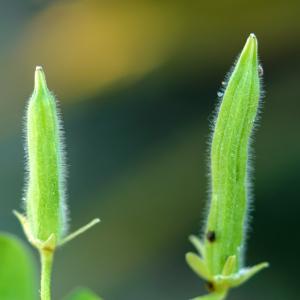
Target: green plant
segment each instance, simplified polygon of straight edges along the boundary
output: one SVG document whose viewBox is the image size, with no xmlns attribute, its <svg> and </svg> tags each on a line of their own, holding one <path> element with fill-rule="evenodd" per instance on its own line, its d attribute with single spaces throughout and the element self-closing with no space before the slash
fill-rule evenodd
<svg viewBox="0 0 300 300">
<path fill-rule="evenodd" d="M 68 242 L 100 221 L 95 219 L 85 226 L 71 234 L 67 235 L 67 212 L 65 200 L 64 155 L 62 151 L 61 122 L 58 116 L 55 99 L 47 87 L 44 73 L 41 67 L 37 67 L 35 73 L 35 81 L 34 90 L 29 102 L 27 110 L 26 134 L 27 142 L 27 159 L 28 179 L 25 198 L 26 216 L 14 211 L 21 224 L 28 240 L 34 247 L 38 249 L 41 259 L 41 282 L 40 295 L 42 300 L 51 300 L 51 275 L 54 255 L 56 248 Z M 95 299 L 95 296 L 89 297 L 87 293 L 84 299 Z M 77 299 L 75 295 L 70 298 Z"/>
<path fill-rule="evenodd" d="M 204 233 L 201 239 L 191 235 L 190 240 L 198 251 L 198 255 L 193 253 L 187 253 L 186 258 L 188 264 L 197 274 L 207 281 L 207 285 L 211 293 L 206 296 L 195 298 L 195 300 L 218 300 L 225 299 L 229 289 L 240 285 L 262 269 L 267 267 L 268 263 L 262 263 L 252 267 L 244 267 L 245 235 L 247 224 L 247 219 L 249 196 L 248 186 L 249 182 L 249 141 L 256 117 L 259 105 L 260 91 L 260 67 L 258 63 L 257 42 L 255 35 L 251 33 L 242 51 L 228 80 L 227 86 L 224 91 L 215 124 L 210 152 L 211 196 L 209 210 Z"/>
</svg>

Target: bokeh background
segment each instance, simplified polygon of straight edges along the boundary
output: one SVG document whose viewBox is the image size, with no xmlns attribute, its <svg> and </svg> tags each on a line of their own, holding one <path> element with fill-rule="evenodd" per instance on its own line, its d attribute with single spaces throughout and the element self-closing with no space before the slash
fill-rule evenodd
<svg viewBox="0 0 300 300">
<path fill-rule="evenodd" d="M 78 285 L 88 286 L 108 300 L 172 300 L 187 299 L 204 293 L 203 283 L 188 268 L 184 260 L 184 253 L 193 248 L 187 240 L 189 234 L 198 232 L 204 219 L 204 208 L 207 200 L 208 172 L 207 141 L 211 133 L 210 125 L 221 82 L 241 49 L 249 33 L 255 32 L 259 40 L 259 50 L 264 69 L 265 96 L 259 128 L 255 135 L 254 154 L 254 200 L 246 261 L 250 265 L 268 259 L 272 267 L 258 275 L 242 287 L 232 292 L 230 296 L 231 300 L 294 299 L 299 298 L 300 239 L 299 234 L 300 194 L 300 87 L 300 42 L 299 1 L 136 1 L 71 0 L 67 1 L 10 0 L 0 2 L 0 228 L 24 238 L 18 223 L 11 213 L 12 209 L 20 208 L 24 183 L 24 148 L 23 118 L 27 100 L 33 89 L 33 73 L 36 65 L 42 65 L 46 72 L 49 86 L 58 97 L 63 114 L 68 162 L 68 202 L 70 206 L 71 228 L 76 228 L 97 216 L 101 218 L 102 223 L 60 250 L 56 256 L 53 286 L 54 299 L 59 299 Z"/>
</svg>

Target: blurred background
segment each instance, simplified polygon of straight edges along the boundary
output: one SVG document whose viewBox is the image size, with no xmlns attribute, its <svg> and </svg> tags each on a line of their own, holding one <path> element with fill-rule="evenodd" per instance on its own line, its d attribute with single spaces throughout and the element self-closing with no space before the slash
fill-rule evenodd
<svg viewBox="0 0 300 300">
<path fill-rule="evenodd" d="M 299 1 L 180 1 L 20 0 L 0 1 L 0 228 L 24 238 L 19 225 L 11 213 L 12 209 L 20 208 L 24 184 L 24 142 L 23 121 L 26 104 L 33 88 L 33 75 L 36 64 L 44 67 L 50 89 L 57 95 L 63 115 L 68 163 L 68 202 L 70 206 L 71 229 L 75 229 L 95 217 L 101 217 L 102 223 L 60 250 L 56 257 L 53 287 L 54 299 L 59 299 L 78 285 L 88 286 L 108 300 L 174 300 L 187 299 L 204 293 L 203 283 L 186 265 L 183 254 L 193 249 L 187 239 L 190 234 L 197 234 L 204 220 L 204 208 L 207 201 L 208 179 L 207 141 L 211 133 L 210 126 L 221 82 L 241 49 L 249 33 L 255 32 L 259 40 L 259 50 L 264 69 L 264 96 L 260 125 L 255 135 L 253 162 L 255 171 L 253 209 L 250 220 L 251 226 L 248 242 L 247 264 L 251 265 L 267 259 L 272 266 L 229 295 L 231 300 L 294 299 L 299 298 L 300 239 L 299 234 L 300 194 L 300 88 L 300 42 Z"/>
</svg>

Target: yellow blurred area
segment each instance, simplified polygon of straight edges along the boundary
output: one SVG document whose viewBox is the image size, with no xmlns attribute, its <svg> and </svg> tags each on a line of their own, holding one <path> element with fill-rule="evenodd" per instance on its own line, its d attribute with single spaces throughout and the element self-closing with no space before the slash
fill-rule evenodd
<svg viewBox="0 0 300 300">
<path fill-rule="evenodd" d="M 173 46 L 174 36 L 177 32 L 176 23 L 172 21 L 172 17 L 170 13 L 157 4 L 122 3 L 117 5 L 112 2 L 105 3 L 101 1 L 89 0 L 70 1 L 56 2 L 33 18 L 25 30 L 21 43 L 17 48 L 23 52 L 17 54 L 30 70 L 34 64 L 43 64 L 47 72 L 52 75 L 53 83 L 58 90 L 62 89 L 65 99 L 76 99 L 93 94 L 103 87 L 108 86 L 112 83 L 122 81 L 131 81 L 152 70 L 161 64 L 165 59 Z"/>
<path fill-rule="evenodd" d="M 288 11 L 284 9 L 286 5 L 282 2 L 275 4 L 270 1 L 253 1 L 243 4 L 236 0 L 232 1 L 208 2 L 191 0 L 187 1 L 114 1 L 76 0 L 74 1 L 54 1 L 36 11 L 24 22 L 12 44 L 8 46 L 8 53 L 2 54 L 1 58 L 4 68 L 9 70 L 3 80 L 4 88 L 0 85 L 4 98 L 20 99 L 20 92 L 31 86 L 32 78 L 28 76 L 33 73 L 34 67 L 39 64 L 43 66 L 47 75 L 50 88 L 53 86 L 61 99 L 65 101 L 73 101 L 86 99 L 115 84 L 128 84 L 171 61 L 177 66 L 202 68 L 204 75 L 206 70 L 226 60 L 232 60 L 232 54 L 251 31 L 257 33 L 259 40 L 264 40 L 264 49 L 272 55 L 276 54 L 276 47 L 272 48 L 278 39 L 283 43 L 289 43 L 295 37 L 286 34 L 291 30 L 296 30 L 293 20 L 297 14 L 296 3 L 290 2 Z M 267 17 L 270 5 L 272 3 L 272 18 Z M 12 82 L 18 80 L 19 88 L 15 89 Z M 285 22 L 280 22 L 284 16 Z M 12 85 L 10 89 L 8 82 Z"/>
</svg>

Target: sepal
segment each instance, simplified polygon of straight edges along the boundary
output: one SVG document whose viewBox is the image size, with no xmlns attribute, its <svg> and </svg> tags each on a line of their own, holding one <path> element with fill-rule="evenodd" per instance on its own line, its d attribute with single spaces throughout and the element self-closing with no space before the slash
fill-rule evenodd
<svg viewBox="0 0 300 300">
<path fill-rule="evenodd" d="M 190 241 L 196 249 L 201 257 L 204 259 L 205 259 L 205 249 L 204 245 L 200 239 L 198 237 L 194 235 L 190 235 L 189 238 Z"/>
<path fill-rule="evenodd" d="M 39 250 L 47 250 L 54 251 L 57 246 L 61 246 L 67 243 L 83 233 L 88 230 L 95 225 L 101 221 L 97 218 L 93 220 L 84 226 L 83 226 L 74 232 L 70 234 L 64 238 L 58 243 L 57 244 L 57 239 L 53 233 L 50 235 L 46 241 L 42 241 L 34 237 L 34 236 L 31 232 L 29 223 L 25 215 L 22 214 L 14 210 L 13 212 L 19 221 L 28 240 L 33 246 Z"/>
<path fill-rule="evenodd" d="M 209 281 L 213 278 L 204 260 L 201 258 L 196 254 L 194 253 L 190 252 L 186 254 L 186 261 L 187 263 L 194 272 L 199 276 Z"/>
<path fill-rule="evenodd" d="M 237 273 L 227 277 L 229 278 L 224 278 L 222 281 L 226 282 L 227 281 L 229 286 L 232 287 L 236 287 L 241 285 L 247 281 L 259 272 L 269 266 L 269 263 L 265 262 L 264 262 L 251 267 L 243 268 Z"/>
<path fill-rule="evenodd" d="M 25 235 L 30 243 L 36 248 L 41 251 L 43 250 L 47 250 L 53 252 L 55 249 L 57 245 L 57 240 L 54 234 L 51 234 L 46 241 L 42 241 L 34 237 L 34 236 L 31 232 L 29 223 L 26 217 L 22 214 L 14 210 L 13 212 L 19 221 L 25 234 Z"/>
</svg>

